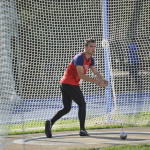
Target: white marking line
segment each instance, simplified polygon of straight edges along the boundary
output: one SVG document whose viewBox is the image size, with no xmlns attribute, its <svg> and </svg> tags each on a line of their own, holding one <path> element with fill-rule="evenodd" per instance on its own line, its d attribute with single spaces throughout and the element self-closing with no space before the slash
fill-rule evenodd
<svg viewBox="0 0 150 150">
<path fill-rule="evenodd" d="M 121 141 L 111 142 L 112 141 L 108 142 L 102 142 L 90 143 L 74 142 L 70 142 L 70 140 L 67 144 L 67 142 L 64 143 L 60 141 L 60 143 L 56 144 L 56 141 L 54 144 L 54 141 L 50 141 L 50 137 L 49 140 L 47 142 L 43 143 L 39 143 L 39 140 L 38 143 L 34 142 L 30 142 L 30 143 L 27 141 L 31 141 L 39 139 L 49 139 L 45 136 L 41 136 L 39 137 L 35 137 L 31 138 L 23 139 L 14 140 L 13 143 L 16 144 L 20 144 L 35 145 L 80 145 L 82 144 L 87 145 L 92 144 L 90 145 L 95 144 L 114 144 L 118 143 L 122 144 L 127 143 L 125 144 L 135 143 L 139 143 L 150 142 L 150 138 L 149 140 L 133 141 L 127 141 L 123 140 L 120 142 Z M 95 132 L 91 133 L 88 134 L 92 135 L 99 135 L 106 134 L 104 135 L 109 134 L 118 134 L 118 138 L 120 133 L 121 132 L 105 132 L 107 133 L 103 132 Z M 73 136 L 80 135 L 77 133 L 73 133 L 75 134 L 66 134 L 56 135 L 52 136 L 56 138 L 57 137 Z M 145 134 L 150 135 L 150 132 L 125 132 L 128 134 Z M 91 136 L 87 137 L 90 138 L 90 137 Z M 51 142 L 53 143 L 50 143 Z"/>
</svg>

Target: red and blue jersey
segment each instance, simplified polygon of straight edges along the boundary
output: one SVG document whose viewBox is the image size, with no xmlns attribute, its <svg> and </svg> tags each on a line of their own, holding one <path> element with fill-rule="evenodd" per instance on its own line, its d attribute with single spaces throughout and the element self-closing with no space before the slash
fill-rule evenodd
<svg viewBox="0 0 150 150">
<path fill-rule="evenodd" d="M 75 85 L 79 85 L 80 83 L 80 79 L 78 75 L 76 67 L 77 65 L 82 66 L 83 66 L 84 73 L 85 75 L 87 71 L 90 66 L 94 66 L 94 62 L 95 63 L 93 58 L 91 57 L 87 60 L 84 53 L 80 53 L 78 54 L 75 56 L 74 56 L 72 60 L 69 64 L 67 68 L 64 73 L 63 77 L 61 78 L 60 83 L 65 84 Z"/>
</svg>

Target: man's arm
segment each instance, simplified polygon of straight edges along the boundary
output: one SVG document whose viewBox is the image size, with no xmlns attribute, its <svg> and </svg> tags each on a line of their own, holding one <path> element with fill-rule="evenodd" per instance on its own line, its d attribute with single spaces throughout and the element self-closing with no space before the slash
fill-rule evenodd
<svg viewBox="0 0 150 150">
<path fill-rule="evenodd" d="M 101 75 L 99 73 L 95 67 L 96 66 L 90 66 L 90 68 L 93 73 L 94 77 L 100 80 L 104 80 L 104 77 Z"/>
<path fill-rule="evenodd" d="M 98 80 L 88 77 L 90 76 L 85 75 L 83 70 L 83 66 L 81 66 L 77 65 L 76 67 L 79 78 L 89 82 L 94 83 L 99 86 L 101 87 L 105 87 L 107 85 L 102 81 L 104 80 Z"/>
<path fill-rule="evenodd" d="M 94 77 L 98 80 L 103 81 L 106 85 L 107 86 L 108 85 L 108 81 L 100 74 L 99 73 L 95 67 L 96 66 L 90 66 L 90 68 L 93 73 Z"/>
</svg>

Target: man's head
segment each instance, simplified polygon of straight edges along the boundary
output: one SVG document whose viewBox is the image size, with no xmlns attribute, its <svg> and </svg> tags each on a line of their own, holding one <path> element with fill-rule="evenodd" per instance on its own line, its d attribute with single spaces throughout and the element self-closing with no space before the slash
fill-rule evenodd
<svg viewBox="0 0 150 150">
<path fill-rule="evenodd" d="M 84 48 L 84 52 L 86 52 L 88 54 L 93 55 L 95 53 L 96 45 L 96 41 L 92 39 L 86 39 L 85 41 Z"/>
</svg>

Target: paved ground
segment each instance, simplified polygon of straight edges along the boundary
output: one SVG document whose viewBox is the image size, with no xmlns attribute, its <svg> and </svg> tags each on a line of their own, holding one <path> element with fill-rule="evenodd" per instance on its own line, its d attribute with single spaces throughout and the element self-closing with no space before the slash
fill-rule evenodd
<svg viewBox="0 0 150 150">
<path fill-rule="evenodd" d="M 8 136 L 7 140 L 7 144 L 8 145 L 4 146 L 4 150 L 69 150 L 75 148 L 90 148 L 103 147 L 115 145 L 124 144 L 146 144 L 144 143 L 150 144 L 150 127 L 137 127 L 135 128 L 124 128 L 123 131 L 127 132 L 128 136 L 126 140 L 122 140 L 121 141 L 119 133 L 123 130 L 120 128 L 112 129 L 108 129 L 88 130 L 88 132 L 92 134 L 88 137 L 81 137 L 78 135 L 78 131 L 74 131 L 58 132 L 53 133 L 53 138 L 47 139 L 43 133 L 36 134 L 18 135 L 12 136 Z M 139 132 L 145 132 L 145 134 L 139 134 Z M 26 142 L 23 140 L 27 138 Z"/>
</svg>

